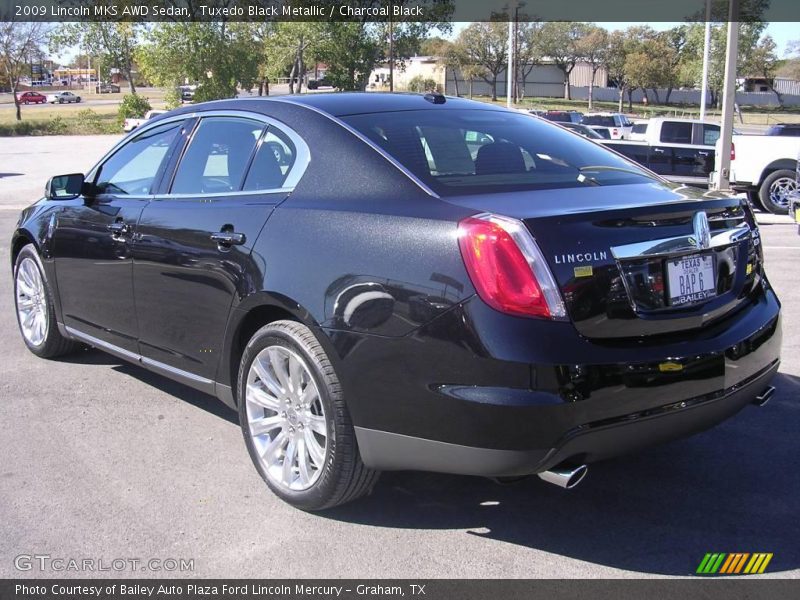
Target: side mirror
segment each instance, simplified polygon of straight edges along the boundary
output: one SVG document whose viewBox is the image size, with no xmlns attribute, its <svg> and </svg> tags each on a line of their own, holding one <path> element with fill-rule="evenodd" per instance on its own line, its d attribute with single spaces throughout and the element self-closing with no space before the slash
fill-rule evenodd
<svg viewBox="0 0 800 600">
<path fill-rule="evenodd" d="M 75 198 L 84 192 L 85 184 L 84 174 L 77 173 L 75 174 L 60 175 L 53 177 L 47 182 L 45 194 L 48 199 L 55 200 L 63 200 Z"/>
</svg>

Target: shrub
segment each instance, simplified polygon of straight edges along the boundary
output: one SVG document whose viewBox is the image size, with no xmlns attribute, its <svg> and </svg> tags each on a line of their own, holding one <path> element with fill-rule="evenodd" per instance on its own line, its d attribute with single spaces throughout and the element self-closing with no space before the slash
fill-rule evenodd
<svg viewBox="0 0 800 600">
<path fill-rule="evenodd" d="M 147 98 L 136 94 L 126 94 L 121 103 L 118 112 L 118 119 L 121 124 L 126 118 L 142 118 L 152 108 Z"/>
<path fill-rule="evenodd" d="M 181 94 L 180 89 L 176 88 L 170 88 L 165 94 L 164 99 L 166 107 L 169 110 L 181 106 Z"/>
<path fill-rule="evenodd" d="M 424 77 L 420 75 L 417 75 L 408 82 L 408 90 L 412 92 L 441 92 L 440 86 L 433 79 Z"/>
<path fill-rule="evenodd" d="M 46 131 L 48 134 L 55 135 L 65 134 L 68 128 L 67 124 L 61 116 L 56 116 L 49 121 L 46 126 Z"/>
<path fill-rule="evenodd" d="M 77 128 L 83 133 L 98 133 L 103 130 L 103 126 L 99 116 L 95 111 L 87 108 L 80 111 L 76 114 Z"/>
</svg>

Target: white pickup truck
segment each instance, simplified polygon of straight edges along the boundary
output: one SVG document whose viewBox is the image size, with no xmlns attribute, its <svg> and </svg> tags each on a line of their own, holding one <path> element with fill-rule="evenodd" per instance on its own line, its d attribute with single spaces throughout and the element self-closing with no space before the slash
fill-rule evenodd
<svg viewBox="0 0 800 600">
<path fill-rule="evenodd" d="M 789 209 L 789 196 L 798 189 L 798 185 L 796 172 L 800 155 L 800 137 L 794 137 L 734 134 L 731 148 L 726 150 L 731 152 L 730 184 L 732 189 L 746 193 L 755 205 L 775 214 L 786 214 Z M 718 140 L 715 149 L 716 165 L 720 164 L 722 148 L 721 140 Z M 711 176 L 713 182 L 717 176 L 716 171 Z"/>
</svg>

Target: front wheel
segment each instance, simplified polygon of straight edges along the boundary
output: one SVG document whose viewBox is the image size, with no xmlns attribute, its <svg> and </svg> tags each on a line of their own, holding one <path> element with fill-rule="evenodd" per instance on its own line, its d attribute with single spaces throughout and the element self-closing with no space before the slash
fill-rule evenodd
<svg viewBox="0 0 800 600">
<path fill-rule="evenodd" d="M 242 356 L 237 387 L 240 421 L 246 446 L 256 468 L 270 489 L 283 500 L 299 509 L 313 511 L 327 509 L 350 501 L 370 492 L 379 474 L 365 467 L 360 456 L 353 427 L 338 378 L 326 354 L 310 329 L 297 322 L 282 320 L 264 326 L 253 335 Z"/>
<path fill-rule="evenodd" d="M 759 197 L 764 208 L 774 214 L 787 214 L 789 210 L 789 196 L 798 189 L 795 172 L 787 169 L 782 169 L 770 173 L 764 180 L 759 190 Z"/>
<path fill-rule="evenodd" d="M 33 245 L 29 244 L 22 248 L 15 262 L 14 275 L 14 287 L 18 325 L 24 341 L 29 350 L 38 356 L 45 358 L 52 358 L 66 354 L 77 349 L 80 345 L 61 335 L 57 327 L 52 292 L 46 278 L 41 261 Z"/>
</svg>

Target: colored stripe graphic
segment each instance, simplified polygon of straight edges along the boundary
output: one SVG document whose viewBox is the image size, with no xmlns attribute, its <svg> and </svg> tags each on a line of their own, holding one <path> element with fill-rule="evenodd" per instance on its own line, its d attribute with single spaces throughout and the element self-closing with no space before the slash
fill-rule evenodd
<svg viewBox="0 0 800 600">
<path fill-rule="evenodd" d="M 764 573 L 767 566 L 773 557 L 773 553 L 754 553 L 752 557 L 744 571 L 745 574 L 759 574 Z"/>
<path fill-rule="evenodd" d="M 697 574 L 718 574 L 722 575 L 743 574 L 763 574 L 774 555 L 771 553 L 706 553 L 696 571 Z"/>
<path fill-rule="evenodd" d="M 696 573 L 701 574 L 712 574 L 717 573 L 724 559 L 728 556 L 727 553 L 707 553 L 697 569 Z"/>
</svg>

